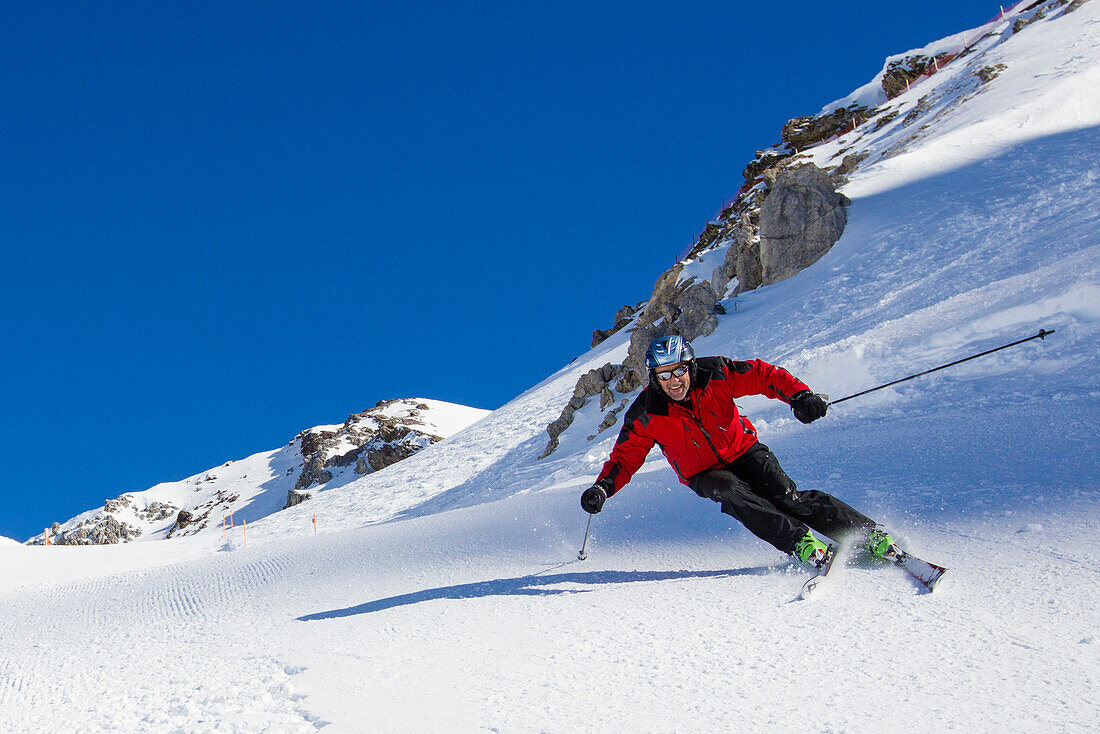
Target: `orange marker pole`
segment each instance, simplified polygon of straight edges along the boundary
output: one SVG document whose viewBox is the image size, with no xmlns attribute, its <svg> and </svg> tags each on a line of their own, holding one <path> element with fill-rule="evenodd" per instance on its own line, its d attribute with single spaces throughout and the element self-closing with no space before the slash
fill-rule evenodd
<svg viewBox="0 0 1100 734">
<path fill-rule="evenodd" d="M 246 520 L 242 519 L 242 529 L 243 535 L 244 547 L 247 548 L 247 527 Z"/>
<path fill-rule="evenodd" d="M 49 528 L 46 528 L 44 532 L 45 543 L 46 547 L 50 545 L 50 541 Z"/>
<path fill-rule="evenodd" d="M 223 527 L 223 538 L 227 537 L 226 536 L 226 531 L 225 516 L 223 513 L 222 529 Z"/>
<path fill-rule="evenodd" d="M 317 527 L 316 514 L 313 514 L 313 524 L 315 535 L 317 535 Z"/>
</svg>

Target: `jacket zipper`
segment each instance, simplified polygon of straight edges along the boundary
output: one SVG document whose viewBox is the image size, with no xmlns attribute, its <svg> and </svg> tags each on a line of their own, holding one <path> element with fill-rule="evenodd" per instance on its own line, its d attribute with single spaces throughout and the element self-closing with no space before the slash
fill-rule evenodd
<svg viewBox="0 0 1100 734">
<path fill-rule="evenodd" d="M 709 447 L 719 462 L 723 462 L 724 461 L 715 446 L 709 434 L 705 429 L 702 422 L 692 413 L 691 416 L 692 420 L 698 427 Z M 693 443 L 697 446 L 699 445 L 692 439 Z"/>
</svg>

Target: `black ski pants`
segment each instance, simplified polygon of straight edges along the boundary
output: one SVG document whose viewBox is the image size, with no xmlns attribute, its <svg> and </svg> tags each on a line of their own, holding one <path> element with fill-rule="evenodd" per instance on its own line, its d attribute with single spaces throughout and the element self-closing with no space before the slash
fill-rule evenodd
<svg viewBox="0 0 1100 734">
<path fill-rule="evenodd" d="M 874 521 L 829 494 L 818 491 L 800 491 L 782 469 L 777 459 L 767 446 L 758 442 L 744 454 L 725 466 L 703 471 L 689 479 L 689 486 L 700 496 L 720 503 L 722 512 L 737 519 L 754 534 L 787 554 L 793 552 L 797 541 L 811 528 L 832 539 L 837 539 L 861 530 L 869 530 L 875 527 Z"/>
</svg>

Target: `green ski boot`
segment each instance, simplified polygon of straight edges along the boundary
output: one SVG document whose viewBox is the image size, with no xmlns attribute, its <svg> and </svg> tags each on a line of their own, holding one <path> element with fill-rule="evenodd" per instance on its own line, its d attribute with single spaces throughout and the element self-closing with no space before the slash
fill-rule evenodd
<svg viewBox="0 0 1100 734">
<path fill-rule="evenodd" d="M 796 543 L 793 554 L 803 562 L 814 566 L 820 568 L 826 560 L 828 556 L 828 546 L 817 538 L 812 533 L 808 532 Z"/>
<path fill-rule="evenodd" d="M 889 535 L 884 531 L 876 529 L 869 534 L 863 547 L 873 556 L 878 559 L 890 562 L 898 562 L 904 558 L 905 554 Z"/>
</svg>

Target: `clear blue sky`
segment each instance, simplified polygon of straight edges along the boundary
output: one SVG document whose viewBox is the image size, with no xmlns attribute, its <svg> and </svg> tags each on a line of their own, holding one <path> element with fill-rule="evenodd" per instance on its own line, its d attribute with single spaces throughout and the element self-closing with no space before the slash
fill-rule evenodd
<svg viewBox="0 0 1100 734">
<path fill-rule="evenodd" d="M 906 5 L 876 2 L 697 3 L 223 2 L 19 3 L 6 7 L 0 46 L 0 143 L 3 154 L 0 262 L 2 420 L 0 534 L 21 539 L 117 496 L 287 443 L 301 428 L 336 422 L 385 398 L 420 396 L 494 409 L 587 349 L 592 329 L 609 327 L 616 308 L 647 298 L 654 282 L 741 183 L 741 170 L 756 150 L 776 142 L 787 118 L 812 113 L 873 77 L 886 57 L 984 22 L 999 10 L 996 2 L 951 1 Z"/>
</svg>

